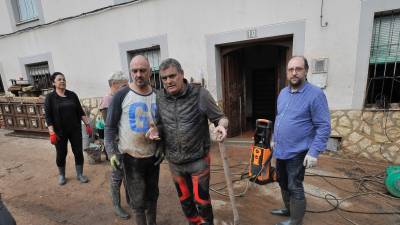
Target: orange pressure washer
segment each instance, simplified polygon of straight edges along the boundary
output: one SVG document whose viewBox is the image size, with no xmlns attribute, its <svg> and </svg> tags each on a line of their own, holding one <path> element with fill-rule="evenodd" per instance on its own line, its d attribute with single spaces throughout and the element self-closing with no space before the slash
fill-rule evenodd
<svg viewBox="0 0 400 225">
<path fill-rule="evenodd" d="M 256 119 L 256 130 L 254 136 L 254 144 L 251 145 L 251 155 L 249 169 L 249 173 L 250 181 L 263 185 L 277 180 L 275 168 L 271 166 L 271 161 L 273 152 L 270 146 L 272 123 L 271 121 L 264 119 Z"/>
</svg>

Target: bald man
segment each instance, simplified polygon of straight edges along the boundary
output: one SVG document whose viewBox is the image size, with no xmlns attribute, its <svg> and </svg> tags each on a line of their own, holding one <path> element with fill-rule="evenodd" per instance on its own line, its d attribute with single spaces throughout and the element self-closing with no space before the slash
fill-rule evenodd
<svg viewBox="0 0 400 225">
<path fill-rule="evenodd" d="M 132 209 L 137 225 L 156 225 L 156 217 L 157 201 L 159 193 L 158 185 L 160 165 L 161 160 L 155 156 L 157 145 L 156 141 L 151 141 L 145 138 L 145 134 L 149 129 L 151 124 L 154 124 L 154 117 L 156 109 L 156 97 L 149 82 L 151 71 L 148 59 L 144 56 L 138 55 L 133 58 L 130 63 L 130 71 L 131 81 L 127 87 L 121 89 L 115 94 L 109 107 L 108 112 L 105 129 L 105 142 L 106 148 L 110 155 L 110 163 L 115 170 L 122 167 L 126 181 L 126 187 L 130 200 L 129 204 Z"/>
</svg>

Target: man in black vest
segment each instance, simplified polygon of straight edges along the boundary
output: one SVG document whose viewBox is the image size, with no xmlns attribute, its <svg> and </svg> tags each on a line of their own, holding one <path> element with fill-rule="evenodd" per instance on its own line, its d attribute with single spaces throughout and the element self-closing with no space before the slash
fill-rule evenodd
<svg viewBox="0 0 400 225">
<path fill-rule="evenodd" d="M 184 77 L 184 73 L 179 62 L 174 59 L 170 58 L 163 61 L 160 66 L 160 76 L 165 88 L 157 94 L 157 104 L 156 129 L 150 129 L 148 136 L 152 139 L 156 137 L 161 138 L 164 148 L 165 155 L 169 163 L 170 170 L 177 190 L 183 211 L 188 220 L 191 225 L 213 225 L 213 215 L 209 191 L 210 169 L 210 159 L 209 152 L 210 148 L 209 119 L 215 126 L 214 132 L 217 141 L 223 141 L 226 136 L 226 130 L 228 126 L 228 121 L 208 91 L 202 87 L 189 84 Z"/>
</svg>

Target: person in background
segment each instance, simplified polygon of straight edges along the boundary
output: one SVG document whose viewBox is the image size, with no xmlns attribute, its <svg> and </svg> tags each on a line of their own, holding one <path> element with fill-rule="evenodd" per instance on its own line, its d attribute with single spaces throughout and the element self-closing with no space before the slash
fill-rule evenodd
<svg viewBox="0 0 400 225">
<path fill-rule="evenodd" d="M 274 155 L 276 162 L 277 177 L 281 190 L 282 197 L 285 207 L 281 209 L 274 209 L 271 213 L 275 215 L 289 216 L 290 218 L 277 224 L 278 225 L 301 225 L 304 217 L 306 207 L 306 203 L 303 183 L 304 179 L 305 169 L 316 165 L 319 154 L 325 150 L 330 133 L 330 114 L 326 97 L 323 91 L 319 88 L 307 82 L 306 78 L 309 66 L 307 60 L 304 56 L 293 56 L 289 61 L 287 67 L 287 78 L 289 86 L 282 89 L 278 97 L 277 106 L 277 114 L 274 127 Z"/>
<path fill-rule="evenodd" d="M 84 158 L 82 148 L 82 130 L 81 121 L 83 121 L 85 125 L 87 133 L 91 136 L 93 131 L 89 123 L 89 120 L 83 110 L 78 97 L 74 92 L 66 89 L 66 82 L 65 75 L 60 72 L 54 72 L 50 77 L 54 87 L 54 90 L 46 96 L 45 103 L 45 116 L 50 138 L 51 144 L 55 145 L 56 151 L 56 163 L 59 171 L 58 184 L 63 186 L 66 182 L 65 170 L 67 151 L 68 153 L 67 144 L 69 140 L 75 160 L 76 176 L 81 183 L 87 183 L 88 179 L 83 173 Z"/>
<path fill-rule="evenodd" d="M 113 97 L 116 92 L 123 87 L 127 86 L 129 80 L 124 75 L 122 71 L 117 71 L 112 73 L 108 81 L 110 89 L 107 95 L 103 97 L 100 106 L 100 111 L 104 120 L 107 118 L 107 113 Z M 110 182 L 110 190 L 115 214 L 119 217 L 123 219 L 129 219 L 129 214 L 123 210 L 121 206 L 120 193 L 120 188 L 123 181 L 123 171 L 116 169 L 112 169 L 111 173 Z"/>
</svg>

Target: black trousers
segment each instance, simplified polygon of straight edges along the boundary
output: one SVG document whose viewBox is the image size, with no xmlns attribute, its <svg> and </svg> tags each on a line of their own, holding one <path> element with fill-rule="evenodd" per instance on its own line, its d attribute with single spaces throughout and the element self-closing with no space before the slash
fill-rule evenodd
<svg viewBox="0 0 400 225">
<path fill-rule="evenodd" d="M 157 160 L 154 156 L 147 158 L 134 158 L 128 154 L 124 154 L 123 161 L 123 167 L 125 174 L 126 189 L 128 193 L 130 201 L 129 204 L 131 208 L 137 211 L 142 211 L 146 210 L 150 206 L 156 204 L 158 199 L 159 194 L 159 190 L 158 185 L 159 179 L 160 165 L 154 166 L 154 164 Z"/>
<path fill-rule="evenodd" d="M 178 194 L 182 209 L 187 219 L 191 225 L 205 224 L 209 225 L 213 225 L 213 212 L 209 192 L 210 170 L 210 158 L 208 154 L 206 157 L 186 164 L 177 164 L 169 163 L 170 169 Z"/>
<path fill-rule="evenodd" d="M 303 162 L 307 151 L 305 151 L 296 155 L 294 158 L 283 160 L 277 159 L 276 163 L 277 177 L 279 184 L 280 188 L 285 191 L 289 192 L 291 198 L 299 200 L 304 200 L 305 198 L 303 182 L 304 181 L 305 167 L 303 166 Z"/>
<path fill-rule="evenodd" d="M 82 148 L 82 133 L 80 129 L 78 129 L 74 131 L 63 132 L 63 135 L 58 137 L 59 139 L 55 145 L 57 154 L 56 159 L 56 163 L 58 167 L 65 167 L 66 162 L 66 158 L 68 150 L 67 145 L 68 141 L 70 142 L 73 154 L 74 154 L 75 161 L 75 165 L 83 165 L 84 162 L 84 158 Z"/>
<path fill-rule="evenodd" d="M 14 219 L 4 204 L 0 198 L 0 225 L 15 225 L 16 223 Z"/>
</svg>

